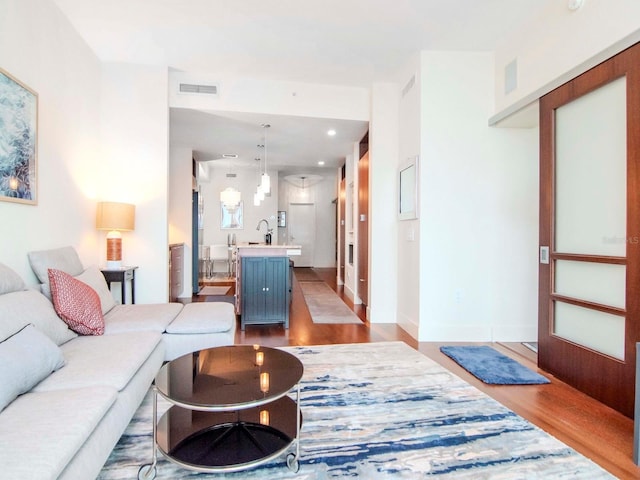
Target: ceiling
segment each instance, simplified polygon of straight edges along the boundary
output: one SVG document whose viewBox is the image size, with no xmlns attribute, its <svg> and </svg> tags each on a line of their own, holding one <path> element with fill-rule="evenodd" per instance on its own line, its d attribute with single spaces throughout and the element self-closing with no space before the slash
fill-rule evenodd
<svg viewBox="0 0 640 480">
<path fill-rule="evenodd" d="M 521 28 L 558 0 L 108 0 L 54 0 L 101 61 L 167 66 L 179 71 L 233 75 L 268 79 L 368 87 L 375 81 L 389 81 L 410 56 L 421 50 L 451 50 L 492 51 L 511 33 Z M 193 147 L 199 160 L 214 160 L 224 153 L 237 153 L 243 161 L 249 162 L 258 155 L 257 143 L 261 137 L 260 123 L 270 123 L 267 147 L 271 166 L 317 166 L 317 161 L 325 160 L 325 168 L 333 167 L 342 161 L 366 130 L 364 123 L 252 114 L 210 113 L 175 109 L 171 113 L 171 141 Z M 328 138 L 326 132 L 331 127 L 337 131 L 336 137 Z"/>
<path fill-rule="evenodd" d="M 264 137 L 266 132 L 266 161 L 269 168 L 295 173 L 316 171 L 329 168 L 334 169 L 342 165 L 346 154 L 353 151 L 353 143 L 359 141 L 368 130 L 368 122 L 349 120 L 340 120 L 233 112 L 206 112 L 194 110 L 173 108 L 171 112 L 171 144 L 187 146 L 193 149 L 197 161 L 213 161 L 224 166 L 255 166 L 258 157 L 265 161 L 265 149 L 257 146 L 265 144 Z M 239 156 L 236 160 L 225 160 L 223 154 L 234 154 Z M 333 136 L 327 135 L 329 130 L 333 130 L 337 133 Z M 270 128 L 263 128 L 262 124 L 269 124 Z M 317 165 L 320 161 L 324 162 L 323 166 Z"/>
</svg>

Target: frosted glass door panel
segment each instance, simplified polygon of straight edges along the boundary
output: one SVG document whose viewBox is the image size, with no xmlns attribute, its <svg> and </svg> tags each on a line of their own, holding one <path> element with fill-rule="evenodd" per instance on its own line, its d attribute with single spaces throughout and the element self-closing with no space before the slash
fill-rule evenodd
<svg viewBox="0 0 640 480">
<path fill-rule="evenodd" d="M 618 359 L 624 360 L 625 326 L 625 317 L 614 315 L 561 302 L 555 301 L 554 334 L 565 339 Z"/>
<path fill-rule="evenodd" d="M 557 109 L 555 130 L 556 142 L 555 160 L 556 188 L 556 235 L 555 248 L 557 252 L 614 256 L 626 256 L 626 78 L 622 77 Z"/>
<path fill-rule="evenodd" d="M 622 265 L 560 260 L 557 260 L 555 266 L 555 293 L 568 297 L 625 309 L 626 266 Z"/>
</svg>

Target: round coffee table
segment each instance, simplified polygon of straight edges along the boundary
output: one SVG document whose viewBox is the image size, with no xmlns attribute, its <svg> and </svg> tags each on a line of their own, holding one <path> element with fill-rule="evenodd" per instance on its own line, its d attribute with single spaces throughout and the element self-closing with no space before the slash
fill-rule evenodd
<svg viewBox="0 0 640 480">
<path fill-rule="evenodd" d="M 281 350 L 257 345 L 238 345 L 208 349 L 182 356 L 164 365 L 155 378 L 153 389 L 153 449 L 152 462 L 141 467 L 138 474 L 139 479 L 152 479 L 156 476 L 157 449 L 171 461 L 185 468 L 202 472 L 233 472 L 255 467 L 292 450 L 287 456 L 287 467 L 296 472 L 299 468 L 299 441 L 302 418 L 300 410 L 300 381 L 303 371 L 302 363 L 294 356 Z M 157 414 L 157 398 L 158 394 L 173 404 L 158 421 Z M 295 387 L 295 401 L 287 395 Z"/>
</svg>

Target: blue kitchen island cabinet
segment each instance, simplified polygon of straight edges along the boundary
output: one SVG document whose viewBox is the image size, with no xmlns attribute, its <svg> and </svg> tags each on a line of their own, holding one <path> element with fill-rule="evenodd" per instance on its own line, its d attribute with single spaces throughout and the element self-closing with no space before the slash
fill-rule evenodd
<svg viewBox="0 0 640 480">
<path fill-rule="evenodd" d="M 249 256 L 241 258 L 242 291 L 241 298 L 241 329 L 244 330 L 246 325 L 283 323 L 285 328 L 289 327 L 290 286 L 289 261 L 288 256 Z"/>
</svg>

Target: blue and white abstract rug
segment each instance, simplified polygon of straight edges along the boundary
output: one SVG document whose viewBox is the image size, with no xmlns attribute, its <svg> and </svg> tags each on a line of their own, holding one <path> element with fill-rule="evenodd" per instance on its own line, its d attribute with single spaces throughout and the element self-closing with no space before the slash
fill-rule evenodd
<svg viewBox="0 0 640 480">
<path fill-rule="evenodd" d="M 314 480 L 339 478 L 368 479 L 419 479 L 432 476 L 444 479 L 597 479 L 614 478 L 594 463 L 522 418 L 428 358 L 401 342 L 376 343 L 283 348 L 299 357 L 304 365 L 301 400 L 304 419 L 301 435 L 300 472 L 294 473 L 287 468 L 284 456 L 252 470 L 222 474 L 203 474 L 182 469 L 159 456 L 157 479 L 291 479 Z M 151 403 L 148 395 L 100 474 L 99 480 L 135 479 L 140 465 L 149 462 L 151 454 Z M 161 403 L 159 413 L 167 409 L 167 403 Z"/>
</svg>

